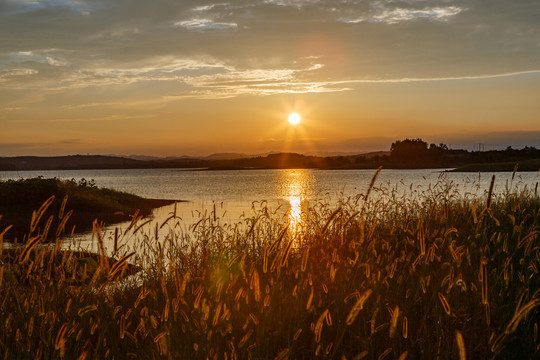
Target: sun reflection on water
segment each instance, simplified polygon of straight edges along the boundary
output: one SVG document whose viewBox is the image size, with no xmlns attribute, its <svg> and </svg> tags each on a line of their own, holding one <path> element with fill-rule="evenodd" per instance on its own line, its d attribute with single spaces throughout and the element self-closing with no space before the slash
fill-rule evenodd
<svg viewBox="0 0 540 360">
<path fill-rule="evenodd" d="M 311 184 L 310 183 L 312 176 L 310 170 L 295 169 L 291 170 L 285 170 L 282 175 L 283 176 L 282 180 L 284 197 L 287 201 L 289 206 L 288 213 L 289 229 L 292 235 L 296 236 L 299 234 L 305 220 L 305 215 L 303 211 L 303 206 L 307 200 L 306 199 L 306 195 Z"/>
<path fill-rule="evenodd" d="M 302 196 L 292 195 L 288 197 L 289 205 L 290 203 L 289 218 L 290 226 L 294 232 L 298 229 L 301 223 L 302 219 L 301 214 L 302 216 Z"/>
</svg>

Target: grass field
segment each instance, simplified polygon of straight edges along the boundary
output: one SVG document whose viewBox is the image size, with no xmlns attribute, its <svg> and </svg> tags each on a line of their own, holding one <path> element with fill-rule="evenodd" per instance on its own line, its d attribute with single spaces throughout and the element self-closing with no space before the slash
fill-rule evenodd
<svg viewBox="0 0 540 360">
<path fill-rule="evenodd" d="M 131 227 L 141 238 L 136 252 L 116 254 L 116 262 L 105 256 L 103 246 L 94 261 L 78 259 L 71 251 L 60 251 L 58 246 L 40 247 L 40 231 L 30 235 L 26 246 L 2 254 L 0 272 L 0 357 L 6 359 L 64 358 L 71 359 L 341 359 L 531 359 L 540 357 L 539 327 L 540 323 L 540 201 L 537 188 L 494 194 L 488 188 L 483 196 L 464 196 L 443 180 L 418 197 L 398 196 L 390 190 L 370 186 L 368 192 L 333 203 L 322 201 L 304 203 L 299 218 L 277 216 L 265 207 L 258 208 L 251 217 L 233 225 L 222 225 L 214 212 L 183 233 L 174 214 L 162 226 L 169 229 L 168 237 L 155 239 L 153 225 L 139 229 L 135 219 Z M 142 267 L 137 276 L 123 277 L 129 263 Z M 96 226 L 96 240 L 102 242 L 101 230 Z"/>
</svg>

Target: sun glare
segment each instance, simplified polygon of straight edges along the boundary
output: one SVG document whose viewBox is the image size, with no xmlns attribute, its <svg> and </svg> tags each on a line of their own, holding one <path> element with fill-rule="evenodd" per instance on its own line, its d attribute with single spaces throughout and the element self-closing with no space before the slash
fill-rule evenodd
<svg viewBox="0 0 540 360">
<path fill-rule="evenodd" d="M 301 119 L 300 115 L 299 115 L 296 113 L 291 113 L 288 118 L 289 123 L 292 125 L 298 125 L 300 123 Z"/>
</svg>

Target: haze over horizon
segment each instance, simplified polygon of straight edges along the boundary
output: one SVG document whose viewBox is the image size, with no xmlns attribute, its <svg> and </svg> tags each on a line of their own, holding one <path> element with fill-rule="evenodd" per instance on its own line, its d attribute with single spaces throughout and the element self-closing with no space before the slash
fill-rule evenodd
<svg viewBox="0 0 540 360">
<path fill-rule="evenodd" d="M 471 0 L 340 0 L 241 0 L 226 2 L 200 1 L 4 0 L 0 1 L 0 156 L 91 154 L 174 156 L 234 152 L 251 154 L 275 151 L 306 153 L 387 151 L 393 141 L 409 137 L 471 150 L 484 143 L 484 150 L 540 145 L 540 2 L 532 0 L 478 2 Z M 286 121 L 291 111 L 300 114 L 302 121 L 295 127 Z"/>
</svg>

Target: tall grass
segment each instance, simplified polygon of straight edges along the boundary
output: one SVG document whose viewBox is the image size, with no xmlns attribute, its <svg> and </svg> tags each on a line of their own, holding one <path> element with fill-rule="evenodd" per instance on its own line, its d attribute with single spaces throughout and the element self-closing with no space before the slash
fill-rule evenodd
<svg viewBox="0 0 540 360">
<path fill-rule="evenodd" d="M 2 252 L 0 272 L 0 357 L 7 359 L 51 358 L 84 359 L 437 359 L 539 358 L 540 354 L 538 331 L 540 320 L 540 197 L 531 189 L 475 196 L 460 194 L 452 183 L 441 181 L 426 191 L 412 196 L 401 195 L 393 189 L 371 185 L 367 193 L 330 202 L 322 200 L 304 204 L 301 219 L 293 229 L 289 217 L 272 213 L 266 206 L 255 207 L 253 215 L 235 224 L 223 225 L 215 209 L 190 228 L 182 230 L 182 222 L 174 213 L 162 224 L 131 225 L 130 243 L 116 250 L 114 261 L 102 250 L 99 257 L 91 258 L 72 251 L 38 247 L 39 237 L 20 249 Z M 123 277 L 129 262 L 143 268 L 137 276 Z M 96 223 L 96 240 L 102 244 L 103 237 Z M 159 234 L 158 227 L 170 229 L 165 236 Z"/>
</svg>

